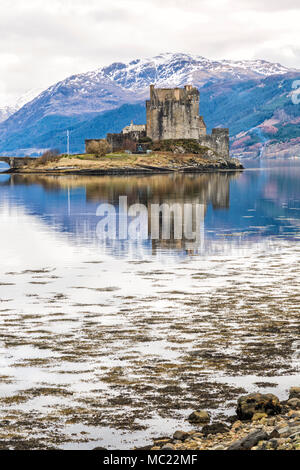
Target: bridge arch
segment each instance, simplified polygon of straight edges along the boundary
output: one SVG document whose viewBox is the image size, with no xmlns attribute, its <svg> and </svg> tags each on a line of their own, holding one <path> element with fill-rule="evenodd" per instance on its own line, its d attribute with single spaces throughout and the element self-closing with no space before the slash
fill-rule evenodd
<svg viewBox="0 0 300 470">
<path fill-rule="evenodd" d="M 11 168 L 11 163 L 9 158 L 7 157 L 0 157 L 0 174 L 9 171 Z"/>
<path fill-rule="evenodd" d="M 10 167 L 6 170 L 9 171 L 9 170 L 12 171 L 18 169 L 19 169 L 25 166 L 29 163 L 36 160 L 34 159 L 36 158 L 24 157 L 0 157 L 0 162 L 3 162 L 9 166 Z"/>
</svg>

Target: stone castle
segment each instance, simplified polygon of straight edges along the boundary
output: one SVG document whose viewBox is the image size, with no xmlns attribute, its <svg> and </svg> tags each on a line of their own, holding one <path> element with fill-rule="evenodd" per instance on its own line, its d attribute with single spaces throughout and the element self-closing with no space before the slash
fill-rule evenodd
<svg viewBox="0 0 300 470">
<path fill-rule="evenodd" d="M 150 89 L 150 100 L 146 101 L 147 125 L 136 125 L 132 123 L 117 134 L 107 134 L 107 140 L 110 144 L 113 151 L 127 150 L 144 152 L 151 141 L 156 142 L 167 140 L 172 140 L 191 139 L 195 140 L 202 146 L 207 147 L 215 152 L 224 158 L 229 158 L 229 130 L 224 128 L 217 128 L 213 129 L 211 134 L 207 134 L 207 130 L 203 117 L 199 115 L 199 110 L 200 94 L 197 88 L 187 85 L 183 88 L 166 89 L 158 88 L 151 84 Z M 86 151 L 89 144 L 92 140 L 86 140 Z"/>
<path fill-rule="evenodd" d="M 199 91 L 191 86 L 185 86 L 184 89 L 177 88 L 173 89 L 156 89 L 152 84 L 150 87 L 150 100 L 146 101 L 147 121 L 146 131 L 148 136 L 154 141 L 158 141 L 170 139 L 194 139 L 199 140 L 201 136 L 206 135 L 206 127 L 202 116 L 199 116 Z"/>
</svg>

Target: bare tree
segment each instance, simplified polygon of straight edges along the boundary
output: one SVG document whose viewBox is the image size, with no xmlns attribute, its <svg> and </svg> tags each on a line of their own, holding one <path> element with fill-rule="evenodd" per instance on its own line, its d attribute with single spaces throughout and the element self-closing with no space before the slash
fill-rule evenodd
<svg viewBox="0 0 300 470">
<path fill-rule="evenodd" d="M 50 149 L 46 151 L 37 159 L 37 163 L 40 164 L 46 164 L 50 162 L 54 162 L 58 160 L 60 155 L 60 153 L 58 149 Z"/>
<path fill-rule="evenodd" d="M 106 139 L 102 139 L 100 140 L 94 140 L 88 143 L 86 151 L 88 153 L 96 155 L 97 157 L 101 157 L 104 156 L 112 151 L 112 149 L 110 145 Z"/>
</svg>

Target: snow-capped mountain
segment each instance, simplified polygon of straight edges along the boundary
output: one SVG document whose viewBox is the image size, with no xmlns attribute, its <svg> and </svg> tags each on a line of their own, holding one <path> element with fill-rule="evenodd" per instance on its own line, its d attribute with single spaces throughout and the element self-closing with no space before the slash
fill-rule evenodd
<svg viewBox="0 0 300 470">
<path fill-rule="evenodd" d="M 148 59 L 139 59 L 126 63 L 114 63 L 109 66 L 100 68 L 94 71 L 71 76 L 44 90 L 34 90 L 21 97 L 14 105 L 8 108 L 16 111 L 26 104 L 26 113 L 30 110 L 29 102 L 34 109 L 38 105 L 40 109 L 40 114 L 46 115 L 60 113 L 67 115 L 77 114 L 82 112 L 95 113 L 114 108 L 126 103 L 132 103 L 137 102 L 145 98 L 149 92 L 149 85 L 153 83 L 160 87 L 179 87 L 189 83 L 199 87 L 208 82 L 216 82 L 222 80 L 241 80 L 266 77 L 271 75 L 287 73 L 291 70 L 279 64 L 267 62 L 263 60 L 237 61 L 224 60 L 220 61 L 213 61 L 197 55 L 165 53 Z"/>
<path fill-rule="evenodd" d="M 13 107 L 9 106 L 2 106 L 0 109 L 0 123 L 4 121 L 15 112 L 18 110 Z"/>
<path fill-rule="evenodd" d="M 288 73 L 289 69 L 277 63 L 272 63 L 262 60 L 240 61 L 232 61 L 226 60 L 216 61 L 210 60 L 199 55 L 166 53 L 152 58 L 135 60 L 128 63 L 115 63 L 107 67 L 102 68 L 95 72 L 99 76 L 108 77 L 123 88 L 136 92 L 140 92 L 153 83 L 161 87 L 181 86 L 190 83 L 200 87 L 210 80 L 237 79 L 237 80 L 270 76 L 271 75 Z"/>
<path fill-rule="evenodd" d="M 189 83 L 201 88 L 206 82 L 215 82 L 227 80 L 246 80 L 287 73 L 291 70 L 279 64 L 272 63 L 262 60 L 240 61 L 231 61 L 227 60 L 217 61 L 210 60 L 198 55 L 165 53 L 151 58 L 134 60 L 127 63 L 117 63 L 89 72 L 71 76 L 50 87 L 46 91 L 36 90 L 30 91 L 19 99 L 14 106 L 10 105 L 5 111 L 6 115 L 16 111 L 25 106 L 17 116 L 19 124 L 34 116 L 39 117 L 56 114 L 69 115 L 85 113 L 96 113 L 118 107 L 125 103 L 134 103 L 145 99 L 149 92 L 149 85 L 153 83 L 161 87 L 179 87 Z"/>
<path fill-rule="evenodd" d="M 250 82 L 250 87 L 265 79 L 284 76 L 289 73 L 298 72 L 281 65 L 262 60 L 241 61 L 221 60 L 210 60 L 198 55 L 165 53 L 151 58 L 139 59 L 124 63 L 118 62 L 94 71 L 71 76 L 48 88 L 33 99 L 28 98 L 20 109 L 0 124 L 0 152 L 13 152 L 18 149 L 20 153 L 25 153 L 32 148 L 45 148 L 49 146 L 61 148 L 61 140 L 67 129 L 77 129 L 82 126 L 81 132 L 76 149 L 82 149 L 84 138 L 101 137 L 108 131 L 117 131 L 132 118 L 144 119 L 144 101 L 148 96 L 150 83 L 162 87 L 181 87 L 187 84 L 197 86 L 201 92 L 201 110 L 203 107 L 205 90 L 209 89 L 214 102 L 219 95 L 227 96 L 242 83 Z M 102 113 L 119 109 L 123 105 L 142 106 L 136 108 L 132 116 L 133 108 L 125 108 L 119 113 L 112 114 L 103 126 Z M 228 125 L 224 117 L 220 122 L 215 119 L 213 106 L 206 111 L 215 120 L 213 125 Z M 210 106 L 209 99 L 206 106 Z M 20 108 L 20 101 L 16 106 Z M 269 86 L 262 83 L 260 86 Z"/>
<path fill-rule="evenodd" d="M 0 103 L 0 122 L 4 122 L 3 121 L 23 107 L 23 106 L 31 101 L 39 95 L 43 90 L 42 88 L 36 88 L 38 89 L 33 89 L 28 91 L 20 96 L 17 100 L 12 101 L 12 100 L 9 101 L 4 103 Z"/>
</svg>

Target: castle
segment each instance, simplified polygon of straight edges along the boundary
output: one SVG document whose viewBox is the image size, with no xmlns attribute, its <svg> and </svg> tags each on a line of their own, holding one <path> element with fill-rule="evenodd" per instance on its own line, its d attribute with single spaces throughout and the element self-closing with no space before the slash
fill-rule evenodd
<svg viewBox="0 0 300 470">
<path fill-rule="evenodd" d="M 110 144 L 113 151 L 125 150 L 138 151 L 145 151 L 151 141 L 156 142 L 167 140 L 172 140 L 191 139 L 195 140 L 202 146 L 207 147 L 215 152 L 220 156 L 224 158 L 229 158 L 229 130 L 224 128 L 217 128 L 213 129 L 211 134 L 207 134 L 207 130 L 203 117 L 199 115 L 199 110 L 200 94 L 197 88 L 187 85 L 183 88 L 166 89 L 158 88 L 151 84 L 150 89 L 150 100 L 146 101 L 147 125 L 136 125 L 132 123 L 117 134 L 107 134 L 107 140 Z M 86 140 L 86 152 L 89 144 L 93 140 Z"/>
<path fill-rule="evenodd" d="M 201 136 L 206 135 L 206 126 L 201 115 L 199 117 L 199 91 L 188 84 L 184 89 L 177 88 L 173 89 L 155 89 L 154 85 L 150 85 L 150 100 L 146 101 L 147 123 L 147 136 L 154 141 L 158 141 L 170 139 L 194 139 L 199 140 Z"/>
</svg>

